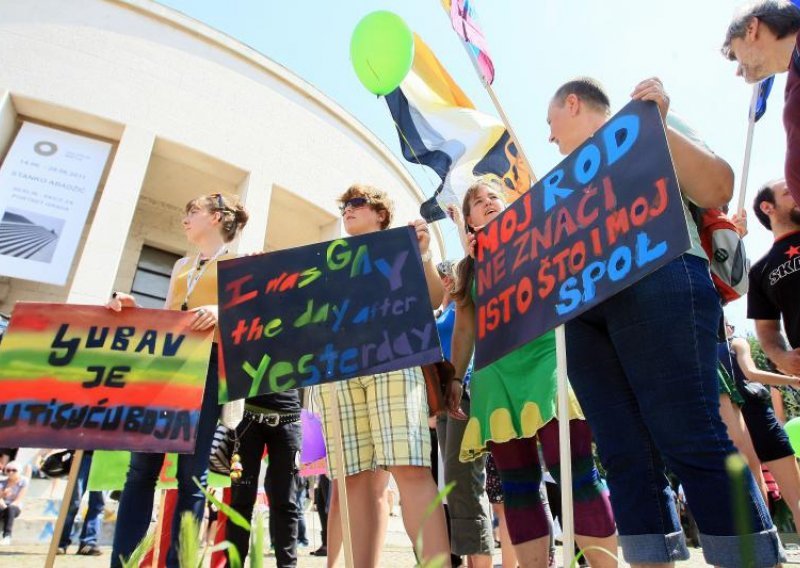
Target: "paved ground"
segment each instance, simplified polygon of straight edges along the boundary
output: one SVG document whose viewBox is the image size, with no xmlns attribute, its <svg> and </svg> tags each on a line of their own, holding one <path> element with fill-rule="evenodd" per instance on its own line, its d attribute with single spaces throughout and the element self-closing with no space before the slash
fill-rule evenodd
<svg viewBox="0 0 800 568">
<path fill-rule="evenodd" d="M 396 568 L 413 567 L 415 563 L 410 543 L 404 531 L 400 518 L 393 515 L 390 519 L 387 541 L 382 554 L 381 567 Z M 46 560 L 47 549 L 46 545 L 33 545 L 13 546 L 0 548 L 0 568 L 41 568 Z M 108 566 L 110 547 L 103 547 L 104 555 L 97 557 L 85 557 L 72 554 L 57 557 L 55 565 L 58 568 L 104 568 Z M 320 568 L 325 566 L 325 559 L 310 556 L 309 552 L 315 549 L 319 542 L 319 521 L 313 522 L 316 517 L 309 515 L 308 528 L 311 540 L 311 547 L 300 549 L 299 568 Z M 692 549 L 692 559 L 679 565 L 688 568 L 697 568 L 706 566 L 699 549 Z M 275 566 L 274 557 L 268 555 L 265 559 L 265 566 Z M 500 566 L 500 550 L 494 554 L 495 565 Z M 560 548 L 558 558 L 560 566 L 561 554 Z M 340 562 L 340 567 L 345 564 Z"/>
</svg>

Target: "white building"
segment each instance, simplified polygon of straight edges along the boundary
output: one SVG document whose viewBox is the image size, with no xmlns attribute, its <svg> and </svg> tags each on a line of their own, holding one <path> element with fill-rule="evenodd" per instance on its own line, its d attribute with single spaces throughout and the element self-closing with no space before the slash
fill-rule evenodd
<svg viewBox="0 0 800 568">
<path fill-rule="evenodd" d="M 342 233 L 335 197 L 355 181 L 385 188 L 395 199 L 398 224 L 417 217 L 423 195 L 404 167 L 377 138 L 334 102 L 280 65 L 236 41 L 192 19 L 149 0 L 0 0 L 0 159 L 6 155 L 22 123 L 28 121 L 113 143 L 112 153 L 98 188 L 65 287 L 6 277 L 0 265 L 0 311 L 9 313 L 18 300 L 82 303 L 103 303 L 112 290 L 134 290 L 147 305 L 160 306 L 174 257 L 188 252 L 180 224 L 184 203 L 198 194 L 219 192 L 239 195 L 252 216 L 237 244 L 240 252 L 271 250 L 331 239 Z M 434 232 L 437 256 L 441 256 L 443 242 L 438 230 Z"/>
</svg>

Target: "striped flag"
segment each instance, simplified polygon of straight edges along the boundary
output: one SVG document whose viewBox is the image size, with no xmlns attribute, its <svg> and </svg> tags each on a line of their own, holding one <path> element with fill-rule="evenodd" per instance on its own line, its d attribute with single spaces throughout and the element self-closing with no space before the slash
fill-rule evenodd
<svg viewBox="0 0 800 568">
<path fill-rule="evenodd" d="M 480 73 L 487 85 L 492 85 L 495 73 L 493 63 L 489 54 L 487 42 L 479 25 L 471 0 L 442 0 L 442 5 L 450 17 L 454 30 L 464 42 L 473 58 Z"/>
<path fill-rule="evenodd" d="M 404 158 L 410 162 L 428 166 L 441 178 L 442 184 L 437 190 L 433 200 L 425 203 L 422 210 L 423 217 L 432 220 L 445 218 L 441 210 L 451 203 L 459 205 L 467 187 L 480 175 L 494 174 L 500 178 L 506 190 L 506 200 L 510 203 L 531 186 L 531 176 L 502 122 L 498 118 L 477 111 L 473 103 L 454 81 L 421 38 L 415 34 L 415 54 L 412 69 L 397 89 L 385 97 L 397 129 Z"/>
<path fill-rule="evenodd" d="M 774 80 L 774 75 L 761 81 L 759 85 L 759 90 L 754 110 L 754 121 L 756 122 L 763 116 L 767 109 L 767 102 Z"/>
</svg>

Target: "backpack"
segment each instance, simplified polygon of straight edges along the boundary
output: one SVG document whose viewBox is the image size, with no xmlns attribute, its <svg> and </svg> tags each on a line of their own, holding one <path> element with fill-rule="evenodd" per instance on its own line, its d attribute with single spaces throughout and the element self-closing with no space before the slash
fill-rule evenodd
<svg viewBox="0 0 800 568">
<path fill-rule="evenodd" d="M 690 203 L 689 208 L 697 226 L 701 244 L 709 260 L 709 267 L 713 283 L 724 305 L 745 295 L 748 289 L 748 281 L 749 261 L 746 255 L 744 244 L 733 222 L 718 208 L 701 209 Z"/>
</svg>

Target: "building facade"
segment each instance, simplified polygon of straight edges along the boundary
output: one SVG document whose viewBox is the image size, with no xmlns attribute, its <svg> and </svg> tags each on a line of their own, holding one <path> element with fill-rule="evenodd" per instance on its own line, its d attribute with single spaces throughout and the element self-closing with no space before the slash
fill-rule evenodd
<svg viewBox="0 0 800 568">
<path fill-rule="evenodd" d="M 417 217 L 423 195 L 404 167 L 375 136 L 333 101 L 280 65 L 227 36 L 177 12 L 147 0 L 0 0 L 0 123 L 0 159 L 6 155 L 22 123 L 31 122 L 112 143 L 112 151 L 90 209 L 65 287 L 4 276 L 0 265 L 0 312 L 8 312 L 21 300 L 97 304 L 105 301 L 112 290 L 134 291 L 146 305 L 157 306 L 174 259 L 189 252 L 180 225 L 184 204 L 195 195 L 218 192 L 241 197 L 252 219 L 234 244 L 239 252 L 269 251 L 331 239 L 343 233 L 334 198 L 355 181 L 385 188 L 395 200 L 397 225 Z M 444 247 L 441 234 L 434 228 L 434 254 L 440 257 Z"/>
</svg>

